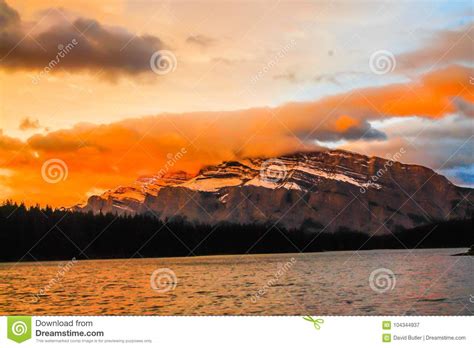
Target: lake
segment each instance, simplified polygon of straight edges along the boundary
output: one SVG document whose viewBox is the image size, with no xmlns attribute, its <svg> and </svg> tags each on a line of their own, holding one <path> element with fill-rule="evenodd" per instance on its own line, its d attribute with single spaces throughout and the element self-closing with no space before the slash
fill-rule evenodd
<svg viewBox="0 0 474 348">
<path fill-rule="evenodd" d="M 54 262 L 0 263 L 0 315 L 24 314 L 33 315 L 307 315 L 470 315 L 474 313 L 474 258 L 467 256 L 459 257 L 449 256 L 467 249 L 426 249 L 422 250 L 385 250 L 331 252 L 300 254 L 245 255 L 179 258 L 95 260 Z"/>
</svg>

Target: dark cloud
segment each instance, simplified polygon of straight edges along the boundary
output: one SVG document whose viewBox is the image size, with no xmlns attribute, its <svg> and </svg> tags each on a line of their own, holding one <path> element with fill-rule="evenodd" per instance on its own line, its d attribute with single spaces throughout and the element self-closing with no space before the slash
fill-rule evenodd
<svg viewBox="0 0 474 348">
<path fill-rule="evenodd" d="M 453 115 L 441 120 L 423 120 L 423 122 L 406 122 L 401 125 L 392 126 L 386 130 L 388 134 L 394 136 L 402 134 L 404 137 L 414 139 L 425 142 L 433 141 L 438 142 L 444 141 L 453 142 L 459 141 L 463 142 L 474 135 L 473 120 L 463 115 Z"/>
<path fill-rule="evenodd" d="M 41 135 L 37 134 L 29 138 L 27 142 L 30 147 L 35 150 L 45 151 L 68 152 L 73 152 L 77 151 L 82 148 L 90 147 L 94 147 L 87 141 L 83 141 L 77 136 L 65 136 L 65 134 L 70 134 L 65 131 L 57 131 L 57 132 L 46 134 L 48 135 Z"/>
<path fill-rule="evenodd" d="M 295 73 L 293 72 L 287 72 L 287 73 L 275 75 L 272 77 L 276 80 L 284 80 L 289 82 L 294 83 L 298 82 L 298 80 Z"/>
<path fill-rule="evenodd" d="M 296 73 L 294 72 L 288 72 L 281 74 L 275 75 L 272 77 L 276 80 L 285 80 L 293 83 L 300 82 L 305 81 L 303 82 L 325 83 L 331 83 L 335 85 L 341 86 L 339 79 L 342 78 L 354 75 L 355 76 L 359 75 L 363 75 L 365 73 L 353 71 L 343 71 L 341 72 L 336 72 L 329 74 L 320 74 L 308 79 L 297 78 Z"/>
<path fill-rule="evenodd" d="M 31 119 L 27 117 L 20 121 L 19 128 L 21 130 L 28 130 L 41 128 L 38 120 L 36 119 Z"/>
<path fill-rule="evenodd" d="M 461 98 L 457 98 L 455 97 L 453 101 L 457 108 L 458 112 L 467 117 L 472 118 L 474 117 L 474 104 Z"/>
<path fill-rule="evenodd" d="M 352 126 L 348 128 L 343 131 L 339 131 L 330 129 L 317 129 L 313 131 L 309 132 L 299 132 L 299 136 L 303 141 L 308 142 L 320 141 L 321 142 L 328 142 L 344 140 L 352 141 L 357 140 L 386 140 L 387 138 L 385 133 L 372 127 L 369 122 L 363 120 L 360 124 Z"/>
<path fill-rule="evenodd" d="M 32 70 L 50 68 L 48 72 L 53 72 L 56 65 L 71 71 L 83 70 L 102 71 L 107 75 L 112 76 L 120 74 L 138 74 L 144 72 L 150 72 L 150 59 L 154 52 L 164 47 L 162 43 L 158 37 L 147 35 L 137 36 L 123 28 L 105 26 L 93 19 L 77 18 L 71 23 L 64 21 L 52 24 L 45 31 L 28 35 L 25 28 L 17 12 L 2 1 L 0 5 L 0 66 L 7 70 Z"/>
<path fill-rule="evenodd" d="M 8 6 L 4 0 L 0 0 L 0 28 L 5 28 L 13 24 L 19 23 L 20 19 L 20 17 L 17 11 L 16 11 L 12 8 Z"/>
<path fill-rule="evenodd" d="M 313 78 L 313 81 L 317 83 L 328 82 L 338 85 L 340 85 L 340 84 L 336 77 L 336 74 L 328 75 L 330 74 L 320 74 L 322 75 L 318 75 Z"/>
<path fill-rule="evenodd" d="M 221 63 L 225 65 L 231 66 L 243 63 L 247 61 L 243 59 L 233 59 L 222 57 L 216 57 L 212 58 L 211 62 L 221 64 Z"/>
<path fill-rule="evenodd" d="M 208 47 L 214 45 L 217 41 L 216 39 L 203 35 L 191 35 L 193 36 L 189 36 L 186 40 L 187 43 L 197 45 L 203 47 Z"/>
</svg>

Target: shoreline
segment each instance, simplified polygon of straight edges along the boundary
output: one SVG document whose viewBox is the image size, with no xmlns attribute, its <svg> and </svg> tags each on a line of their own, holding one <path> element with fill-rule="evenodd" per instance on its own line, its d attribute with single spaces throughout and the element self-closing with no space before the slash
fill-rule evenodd
<svg viewBox="0 0 474 348">
<path fill-rule="evenodd" d="M 425 248 L 385 248 L 363 249 L 331 250 L 303 252 L 292 252 L 258 253 L 236 254 L 217 254 L 199 255 L 177 256 L 168 256 L 134 257 L 128 258 L 124 257 L 108 258 L 82 258 L 74 257 L 76 262 L 83 261 L 91 261 L 98 262 L 102 261 L 106 262 L 110 261 L 149 260 L 153 259 L 168 260 L 166 259 L 174 260 L 179 259 L 179 260 L 203 258 L 234 257 L 252 256 L 256 257 L 286 255 L 302 255 L 321 254 L 353 252 L 363 253 L 369 251 L 394 251 L 433 250 L 441 250 L 456 249 L 461 251 L 461 249 L 467 249 L 470 247 L 429 247 Z M 42 262 L 67 262 L 72 260 L 70 259 L 53 259 L 41 260 L 34 260 L 6 261 L 0 260 L 0 264 L 24 264 Z M 450 254 L 446 256 L 469 256 L 468 251 L 455 254 Z"/>
</svg>

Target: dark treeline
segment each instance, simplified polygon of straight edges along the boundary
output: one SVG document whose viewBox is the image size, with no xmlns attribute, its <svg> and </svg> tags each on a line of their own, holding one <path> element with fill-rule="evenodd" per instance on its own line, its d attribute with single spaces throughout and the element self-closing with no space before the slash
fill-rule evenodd
<svg viewBox="0 0 474 348">
<path fill-rule="evenodd" d="M 181 219 L 163 222 L 151 216 L 142 215 L 122 216 L 72 212 L 35 207 L 30 208 L 8 202 L 0 207 L 0 261 L 64 260 L 76 257 L 77 259 L 186 256 L 226 254 L 307 252 L 341 250 L 419 248 L 468 247 L 474 243 L 473 220 L 443 222 L 386 235 L 369 238 L 367 234 L 349 231 L 341 231 L 337 233 L 323 233 L 294 230 L 289 231 L 269 225 L 248 225 L 222 224 L 215 226 L 191 224 Z"/>
</svg>

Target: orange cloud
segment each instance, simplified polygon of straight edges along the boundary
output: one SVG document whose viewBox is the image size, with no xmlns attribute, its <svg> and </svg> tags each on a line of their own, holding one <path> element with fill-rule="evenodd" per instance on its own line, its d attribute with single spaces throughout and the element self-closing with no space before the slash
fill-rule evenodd
<svg viewBox="0 0 474 348">
<path fill-rule="evenodd" d="M 421 78 L 410 83 L 403 83 L 381 87 L 369 88 L 352 91 L 343 95 L 327 98 L 321 103 L 329 109 L 338 110 L 346 109 L 351 116 L 366 119 L 394 116 L 410 116 L 417 115 L 423 117 L 437 118 L 442 117 L 457 110 L 455 99 L 459 98 L 471 103 L 474 102 L 474 86 L 468 82 L 474 70 L 460 65 L 455 65 L 446 68 L 425 74 Z"/>
<path fill-rule="evenodd" d="M 370 121 L 398 116 L 417 116 L 434 119 L 455 113 L 465 113 L 466 108 L 471 107 L 474 100 L 473 86 L 469 84 L 470 69 L 462 66 L 453 66 L 442 70 L 431 72 L 412 82 L 357 90 L 311 102 L 286 104 L 276 108 L 257 108 L 245 110 L 218 112 L 198 112 L 182 114 L 166 114 L 126 120 L 106 125 L 80 124 L 71 129 L 57 131 L 44 135 L 34 135 L 24 142 L 0 134 L 0 167 L 8 170 L 7 174 L 0 176 L 0 187 L 8 187 L 0 198 L 12 198 L 32 203 L 71 205 L 86 198 L 86 192 L 113 187 L 133 181 L 137 176 L 157 173 L 169 157 L 185 147 L 187 153 L 173 166 L 175 170 L 197 171 L 202 165 L 249 156 L 274 156 L 291 151 L 316 149 L 315 141 L 360 140 L 385 140 L 385 134 L 371 127 Z M 67 179 L 56 184 L 50 184 L 42 178 L 41 169 L 45 161 L 54 158 L 64 161 L 68 169 Z"/>
<path fill-rule="evenodd" d="M 455 62 L 468 63 L 472 62 L 473 54 L 473 48 L 472 37 L 474 37 L 474 27 L 471 22 L 469 25 L 455 30 L 445 30 L 436 32 L 434 36 L 428 44 L 420 49 L 407 53 L 401 55 L 397 57 L 397 64 L 399 68 L 410 70 L 411 69 L 424 68 L 428 66 L 432 68 L 437 65 L 448 64 Z"/>
<path fill-rule="evenodd" d="M 360 123 L 359 121 L 352 118 L 346 115 L 342 115 L 336 120 L 335 125 L 336 130 L 340 132 L 344 132 L 351 128 L 358 126 Z"/>
<path fill-rule="evenodd" d="M 24 131 L 32 129 L 36 129 L 40 128 L 40 126 L 39 121 L 35 119 L 31 119 L 27 117 L 22 120 L 21 121 L 19 125 L 19 129 Z"/>
</svg>

